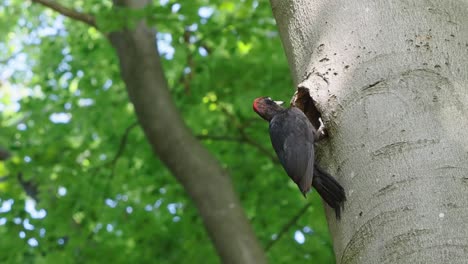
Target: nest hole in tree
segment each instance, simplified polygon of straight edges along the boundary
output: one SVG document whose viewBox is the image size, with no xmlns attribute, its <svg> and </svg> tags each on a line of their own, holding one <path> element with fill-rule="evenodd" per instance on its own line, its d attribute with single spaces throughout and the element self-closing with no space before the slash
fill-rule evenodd
<svg viewBox="0 0 468 264">
<path fill-rule="evenodd" d="M 321 116 L 319 111 L 318 110 L 315 105 L 315 102 L 310 95 L 309 90 L 308 88 L 302 87 L 298 87 L 297 91 L 295 93 L 292 98 L 291 102 L 291 106 L 298 107 L 301 111 L 305 112 L 304 113 L 315 128 L 318 129 L 320 126 L 320 120 Z"/>
</svg>

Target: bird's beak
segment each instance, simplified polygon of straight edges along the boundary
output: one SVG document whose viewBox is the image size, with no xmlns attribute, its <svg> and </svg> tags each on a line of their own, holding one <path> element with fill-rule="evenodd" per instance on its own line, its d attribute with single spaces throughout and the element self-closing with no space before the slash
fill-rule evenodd
<svg viewBox="0 0 468 264">
<path fill-rule="evenodd" d="M 276 104 L 281 106 L 284 102 L 285 101 L 274 101 Z"/>
</svg>

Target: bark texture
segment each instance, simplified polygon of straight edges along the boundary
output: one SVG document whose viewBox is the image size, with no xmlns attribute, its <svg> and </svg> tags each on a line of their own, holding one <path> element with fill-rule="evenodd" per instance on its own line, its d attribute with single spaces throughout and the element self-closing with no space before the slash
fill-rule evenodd
<svg viewBox="0 0 468 264">
<path fill-rule="evenodd" d="M 341 0 L 337 1 L 313 0 L 270 0 L 295 82 L 300 86 L 308 88 L 322 114 L 330 136 L 319 150 L 318 156 L 322 156 L 321 163 L 334 173 L 347 190 L 348 198 L 341 222 L 335 222 L 331 210 L 327 210 L 337 263 L 466 263 L 468 259 L 468 154 L 468 2 L 452 0 L 442 1 L 421 0 L 409 1 Z"/>
<path fill-rule="evenodd" d="M 154 151 L 167 166 L 181 183 L 194 201 L 198 208 L 208 232 L 220 256 L 223 263 L 266 263 L 264 253 L 255 237 L 232 186 L 229 176 L 214 157 L 199 143 L 186 126 L 172 101 L 157 50 L 155 31 L 149 28 L 144 22 L 139 22 L 134 28 L 111 33 L 109 37 L 118 54 L 122 77 L 126 84 L 129 96 L 134 106 L 139 121 Z M 132 8 L 143 8 L 151 1 L 139 0 L 115 1 L 115 4 Z"/>
</svg>

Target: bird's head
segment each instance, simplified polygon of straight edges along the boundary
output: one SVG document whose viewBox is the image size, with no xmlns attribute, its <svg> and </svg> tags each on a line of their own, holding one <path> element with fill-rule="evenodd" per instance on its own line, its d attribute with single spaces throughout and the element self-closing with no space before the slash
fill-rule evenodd
<svg viewBox="0 0 468 264">
<path fill-rule="evenodd" d="M 281 101 L 275 101 L 273 100 L 269 97 L 258 97 L 260 98 L 256 98 L 253 102 L 253 110 L 260 116 L 264 119 L 268 121 L 270 121 L 276 114 L 284 109 L 284 108 L 280 106 L 284 103 Z"/>
</svg>

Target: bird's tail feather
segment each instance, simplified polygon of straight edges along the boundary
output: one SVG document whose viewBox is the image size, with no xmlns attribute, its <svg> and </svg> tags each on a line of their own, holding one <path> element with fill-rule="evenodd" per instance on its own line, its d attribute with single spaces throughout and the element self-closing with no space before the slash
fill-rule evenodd
<svg viewBox="0 0 468 264">
<path fill-rule="evenodd" d="M 344 201 L 346 201 L 346 195 L 343 187 L 329 174 L 316 165 L 314 167 L 314 175 L 312 185 L 317 191 L 325 202 L 332 208 L 335 210 L 336 216 L 339 220 L 341 215 L 341 210 L 344 209 Z"/>
</svg>

